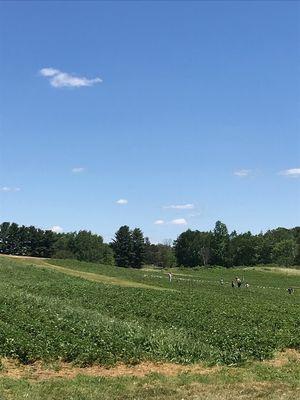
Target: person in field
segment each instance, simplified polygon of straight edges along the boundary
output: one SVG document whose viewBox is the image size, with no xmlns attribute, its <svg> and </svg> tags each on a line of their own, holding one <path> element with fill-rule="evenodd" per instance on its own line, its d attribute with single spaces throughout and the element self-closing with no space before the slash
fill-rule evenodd
<svg viewBox="0 0 300 400">
<path fill-rule="evenodd" d="M 173 275 L 170 271 L 167 275 L 168 275 L 169 282 L 171 283 L 172 281 Z"/>
<path fill-rule="evenodd" d="M 287 290 L 289 294 L 293 294 L 294 290 L 293 288 L 289 287 Z"/>
<path fill-rule="evenodd" d="M 238 288 L 240 288 L 242 283 L 241 279 L 238 277 L 235 278 Z"/>
<path fill-rule="evenodd" d="M 235 288 L 235 284 L 233 280 L 232 279 L 231 286 L 233 288 Z"/>
</svg>

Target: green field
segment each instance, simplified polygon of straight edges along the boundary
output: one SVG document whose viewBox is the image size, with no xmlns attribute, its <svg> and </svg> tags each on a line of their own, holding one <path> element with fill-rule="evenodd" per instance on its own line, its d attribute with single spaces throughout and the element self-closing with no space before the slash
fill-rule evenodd
<svg viewBox="0 0 300 400">
<path fill-rule="evenodd" d="M 0 356 L 17 360 L 23 364 L 30 364 L 40 361 L 47 364 L 65 362 L 80 366 L 100 365 L 111 366 L 122 363 L 131 365 L 147 361 L 164 363 L 197 364 L 208 366 L 223 366 L 214 376 L 216 380 L 189 374 L 181 384 L 182 375 L 167 379 L 160 376 L 137 377 L 135 388 L 139 388 L 139 383 L 151 382 L 150 398 L 177 398 L 176 389 L 190 385 L 189 379 L 208 385 L 219 383 L 220 393 L 213 397 L 208 397 L 207 391 L 204 398 L 228 398 L 222 387 L 230 384 L 230 371 L 236 371 L 234 381 L 242 384 L 247 372 L 261 381 L 261 372 L 267 381 L 281 382 L 281 377 L 287 386 L 284 390 L 298 390 L 299 361 L 291 360 L 283 367 L 290 371 L 290 381 L 286 379 L 287 370 L 260 370 L 257 362 L 271 358 L 284 349 L 300 349 L 300 271 L 255 268 L 247 269 L 227 269 L 221 268 L 194 270 L 186 269 L 174 270 L 174 281 L 169 283 L 165 272 L 152 269 L 132 270 L 66 260 L 15 259 L 1 256 L 0 261 Z M 128 396 L 119 397 L 118 390 L 125 385 L 132 386 L 132 378 L 121 377 L 107 378 L 82 378 L 91 388 L 90 395 L 78 392 L 76 377 L 68 383 L 31 382 L 2 376 L 0 388 L 0 398 L 17 398 L 25 390 L 30 398 L 38 398 L 42 384 L 50 390 L 48 398 L 105 399 L 104 395 L 97 398 L 97 386 L 111 398 L 147 398 L 144 390 L 128 389 Z M 231 289 L 230 281 L 238 275 L 250 284 L 249 288 Z M 264 398 L 275 398 L 279 392 L 268 390 Z M 291 286 L 296 288 L 294 295 L 289 295 L 286 289 Z M 158 382 L 154 386 L 161 389 L 153 392 L 153 380 Z M 62 391 L 60 397 L 54 391 L 60 387 Z M 220 278 L 224 278 L 224 285 L 220 285 Z M 184 398 L 185 394 L 181 392 L 179 398 Z M 163 394 L 164 389 L 171 392 Z"/>
</svg>

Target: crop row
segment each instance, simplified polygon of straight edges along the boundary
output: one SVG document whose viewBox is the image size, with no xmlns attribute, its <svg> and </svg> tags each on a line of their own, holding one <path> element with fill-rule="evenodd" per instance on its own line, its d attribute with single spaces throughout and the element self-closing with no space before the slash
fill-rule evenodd
<svg viewBox="0 0 300 400">
<path fill-rule="evenodd" d="M 14 262 L 1 260 L 0 305 L 0 355 L 14 357 L 26 363 L 39 359 L 46 360 L 62 359 L 87 365 L 92 363 L 113 364 L 120 361 L 129 363 L 144 360 L 164 360 L 183 363 L 199 362 L 234 364 L 254 359 L 263 359 L 271 357 L 275 350 L 287 347 L 300 348 L 300 328 L 299 297 L 297 293 L 293 296 L 269 290 L 263 291 L 234 291 L 229 288 L 212 287 L 210 284 L 193 287 L 187 283 L 180 283 L 180 290 L 166 291 L 119 287 L 90 282 L 78 278 L 68 277 L 61 273 L 39 269 Z"/>
</svg>

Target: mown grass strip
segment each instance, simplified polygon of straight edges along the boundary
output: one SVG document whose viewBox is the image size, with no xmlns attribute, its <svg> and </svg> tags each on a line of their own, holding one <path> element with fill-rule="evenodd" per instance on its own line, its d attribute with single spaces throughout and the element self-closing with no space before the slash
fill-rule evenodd
<svg viewBox="0 0 300 400">
<path fill-rule="evenodd" d="M 11 258 L 13 260 L 23 261 L 22 262 L 33 266 L 46 268 L 69 275 L 77 277 L 91 281 L 97 282 L 105 284 L 115 285 L 125 287 L 133 287 L 138 288 L 168 291 L 174 291 L 174 289 L 155 286 L 141 283 L 120 278 L 113 277 L 101 274 L 81 271 L 68 268 L 47 262 L 45 259 L 26 258 L 18 257 L 12 257 L 8 256 L 7 258 Z"/>
</svg>

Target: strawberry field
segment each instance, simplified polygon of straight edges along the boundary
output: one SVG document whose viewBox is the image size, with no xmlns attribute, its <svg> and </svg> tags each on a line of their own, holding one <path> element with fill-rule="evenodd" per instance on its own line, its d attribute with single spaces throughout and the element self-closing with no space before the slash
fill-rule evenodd
<svg viewBox="0 0 300 400">
<path fill-rule="evenodd" d="M 209 269 L 196 271 L 176 270 L 171 285 L 164 272 L 144 269 L 137 271 L 69 261 L 52 260 L 47 262 L 72 271 L 83 271 L 95 275 L 118 278 L 123 285 L 103 283 L 68 275 L 62 271 L 54 270 L 48 265 L 33 265 L 32 260 L 21 261 L 0 257 L 0 356 L 18 358 L 23 364 L 39 360 L 51 361 L 59 359 L 84 365 L 95 364 L 111 365 L 118 362 L 135 363 L 144 360 L 169 361 L 181 363 L 205 362 L 211 364 L 239 364 L 247 361 L 271 358 L 277 350 L 288 348 L 300 349 L 300 289 L 290 296 L 286 290 L 289 286 L 300 287 L 300 276 L 258 269 L 240 270 Z M 251 283 L 249 288 L 231 288 L 230 282 L 237 274 Z M 134 285 L 145 284 L 145 288 Z M 222 277 L 225 284 L 219 284 Z"/>
</svg>

